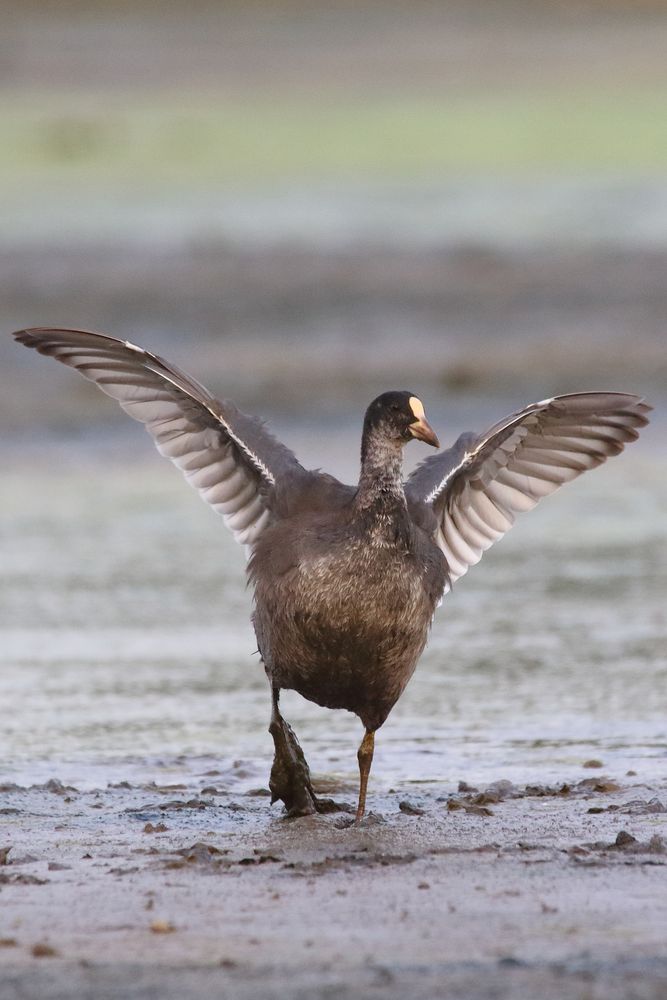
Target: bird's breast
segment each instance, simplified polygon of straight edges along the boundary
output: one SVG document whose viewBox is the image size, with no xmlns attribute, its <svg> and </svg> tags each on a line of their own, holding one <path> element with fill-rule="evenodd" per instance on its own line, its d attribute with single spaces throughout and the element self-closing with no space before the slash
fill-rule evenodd
<svg viewBox="0 0 667 1000">
<path fill-rule="evenodd" d="M 358 713 L 366 723 L 381 724 L 411 676 L 426 639 L 437 598 L 432 581 L 433 566 L 415 554 L 369 545 L 366 540 L 348 537 L 339 543 L 332 539 L 324 546 L 307 548 L 278 578 L 256 577 L 255 623 L 260 649 L 272 679 L 278 686 L 293 688 L 311 700 L 331 708 L 345 708 Z"/>
<path fill-rule="evenodd" d="M 420 611 L 426 600 L 426 590 L 424 584 L 424 568 L 412 555 L 381 545 L 350 541 L 342 545 L 335 546 L 324 552 L 314 553 L 302 560 L 294 570 L 291 583 L 304 606 L 327 609 L 333 620 L 339 615 L 354 620 L 378 621 L 378 615 L 384 621 L 395 620 L 397 616 L 406 615 L 411 618 Z"/>
</svg>

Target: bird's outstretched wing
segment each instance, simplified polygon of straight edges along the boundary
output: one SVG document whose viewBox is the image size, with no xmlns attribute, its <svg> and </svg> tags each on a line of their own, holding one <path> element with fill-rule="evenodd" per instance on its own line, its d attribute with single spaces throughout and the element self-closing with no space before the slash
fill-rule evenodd
<svg viewBox="0 0 667 1000">
<path fill-rule="evenodd" d="M 205 387 L 161 358 L 130 343 L 96 333 L 63 329 L 35 328 L 14 333 L 16 340 L 75 369 L 118 402 L 129 415 L 144 424 L 161 454 L 170 459 L 182 471 L 189 482 L 224 519 L 238 542 L 252 546 L 271 517 L 271 500 L 280 479 L 306 474 L 293 453 L 274 438 L 256 418 L 243 414 L 230 402 L 217 400 Z"/>
<path fill-rule="evenodd" d="M 637 438 L 639 429 L 647 424 L 651 408 L 640 396 L 614 392 L 584 392 L 560 396 L 532 404 L 500 421 L 481 436 L 463 434 L 452 449 L 429 458 L 412 473 L 406 485 L 408 496 L 431 505 L 438 518 L 437 542 L 448 560 L 450 583 L 463 576 L 491 545 L 512 527 L 517 513 L 531 510 L 540 499 L 556 491 L 560 486 L 622 451 L 625 445 Z"/>
</svg>

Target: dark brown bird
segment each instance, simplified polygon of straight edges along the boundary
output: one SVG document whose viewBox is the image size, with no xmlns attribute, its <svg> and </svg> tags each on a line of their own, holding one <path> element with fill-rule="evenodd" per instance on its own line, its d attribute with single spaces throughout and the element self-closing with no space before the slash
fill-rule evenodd
<svg viewBox="0 0 667 1000">
<path fill-rule="evenodd" d="M 279 710 L 279 692 L 285 687 L 320 705 L 356 712 L 366 730 L 357 755 L 361 777 L 356 821 L 363 817 L 376 730 L 383 724 L 409 680 L 424 647 L 433 614 L 444 593 L 512 526 L 516 513 L 532 509 L 540 499 L 623 449 L 646 423 L 651 407 L 636 395 L 613 392 L 582 392 L 543 400 L 503 419 L 483 434 L 464 433 L 450 449 L 428 458 L 403 482 L 402 449 L 413 437 L 440 447 L 419 399 L 411 391 L 388 391 L 373 401 L 365 414 L 361 444 L 361 472 L 357 486 L 347 486 L 323 472 L 309 471 L 254 418 L 241 413 L 231 402 L 217 400 L 203 386 L 164 360 L 127 342 L 90 332 L 40 328 L 16 332 L 15 339 L 80 371 L 147 427 L 161 454 L 172 460 L 249 551 L 248 575 L 254 586 L 254 628 L 272 693 L 271 731 L 276 749 L 270 780 L 272 802 L 281 799 L 292 816 L 327 810 L 333 805 L 316 797 L 302 750 Z"/>
</svg>

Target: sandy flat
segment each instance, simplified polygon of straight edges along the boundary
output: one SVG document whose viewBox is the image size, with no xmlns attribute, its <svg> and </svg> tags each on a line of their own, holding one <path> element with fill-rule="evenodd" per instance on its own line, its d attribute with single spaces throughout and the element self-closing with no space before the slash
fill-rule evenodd
<svg viewBox="0 0 667 1000">
<path fill-rule="evenodd" d="M 444 791 L 431 786 L 373 796 L 370 816 L 356 829 L 346 813 L 288 821 L 259 789 L 236 796 L 223 775 L 206 773 L 186 785 L 118 785 L 81 793 L 56 781 L 32 787 L 1 785 L 0 812 L 1 847 L 9 847 L 0 870 L 0 997 L 17 998 L 280 997 L 517 997 L 658 998 L 667 995 L 667 783 L 646 785 L 632 775 L 619 782 L 593 769 L 581 783 L 517 787 L 502 781 L 482 790 Z M 353 789 L 343 789 L 339 797 L 353 799 Z"/>
</svg>

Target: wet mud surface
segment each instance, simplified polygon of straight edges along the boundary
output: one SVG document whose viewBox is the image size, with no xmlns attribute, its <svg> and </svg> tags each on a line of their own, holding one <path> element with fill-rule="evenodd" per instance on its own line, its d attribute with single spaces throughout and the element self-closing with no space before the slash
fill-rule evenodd
<svg viewBox="0 0 667 1000">
<path fill-rule="evenodd" d="M 264 786 L 244 787 L 237 777 L 244 765 L 204 769 L 193 759 L 189 776 L 170 782 L 119 779 L 84 791 L 56 778 L 29 787 L 11 782 L 0 785 L 0 995 L 8 1000 L 21 997 L 201 997 L 228 992 L 237 997 L 459 996 L 464 997 L 663 997 L 667 988 L 667 783 L 602 773 L 572 782 L 519 786 L 503 778 L 479 788 L 462 781 L 450 790 L 434 784 L 372 795 L 370 815 L 357 827 L 345 813 L 288 820 L 270 803 Z M 350 790 L 329 780 L 321 790 L 344 798 Z"/>
<path fill-rule="evenodd" d="M 667 993 L 667 783 L 665 779 L 665 495 L 663 418 L 657 412 L 646 441 L 525 519 L 447 596 L 416 675 L 379 736 L 365 822 L 356 828 L 346 812 L 289 820 L 268 799 L 270 694 L 255 649 L 241 555 L 216 520 L 157 459 L 143 435 L 95 444 L 95 460 L 85 449 L 38 450 L 6 462 L 2 493 L 0 667 L 0 1000 L 138 1000 L 198 998 L 457 998 L 464 1000 L 661 1000 Z M 317 793 L 355 805 L 359 720 L 319 709 L 286 691 L 284 708 L 312 767 Z M 358 444 L 358 428 L 296 436 L 278 422 L 276 429 L 309 465 L 323 465 L 348 478 Z M 490 405 L 494 418 L 512 407 Z"/>
<path fill-rule="evenodd" d="M 5 476 L 0 680 L 2 763 L 0 774 L 0 999 L 146 1000 L 159 997 L 397 998 L 652 1000 L 667 996 L 667 786 L 665 772 L 664 466 L 638 449 L 523 521 L 449 596 L 436 620 L 422 664 L 379 737 L 364 824 L 354 828 L 346 812 L 287 821 L 269 799 L 269 692 L 254 650 L 241 558 L 216 521 L 176 480 L 152 479 L 140 464 L 104 467 L 69 458 L 60 477 L 27 467 Z M 359 720 L 311 706 L 287 691 L 284 708 L 306 752 L 319 794 L 355 805 Z M 352 439 L 330 437 L 326 448 L 349 456 Z M 297 450 L 316 465 L 316 445 Z"/>
</svg>

